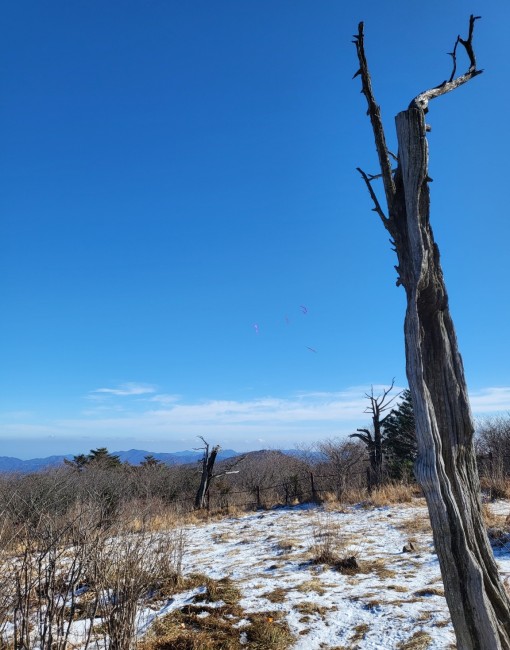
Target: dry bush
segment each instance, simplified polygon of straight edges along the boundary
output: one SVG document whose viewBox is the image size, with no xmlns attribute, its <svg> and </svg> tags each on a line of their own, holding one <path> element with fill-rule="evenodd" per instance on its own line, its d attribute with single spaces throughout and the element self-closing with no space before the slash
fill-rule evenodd
<svg viewBox="0 0 510 650">
<path fill-rule="evenodd" d="M 482 475 L 480 478 L 480 486 L 483 493 L 492 501 L 503 499 L 507 500 L 510 499 L 510 479 L 495 475 Z"/>
<path fill-rule="evenodd" d="M 137 518 L 120 516 L 134 509 L 127 508 L 120 489 L 118 475 L 109 480 L 102 475 L 92 490 L 90 483 L 90 473 L 85 482 L 81 473 L 65 468 L 39 474 L 1 478 L 0 489 L 2 495 L 8 494 L 0 522 L 0 563 L 3 579 L 0 584 L 0 636 L 10 625 L 9 640 L 15 648 L 41 647 L 62 650 L 70 647 L 74 623 L 79 619 L 93 619 L 100 613 L 103 617 L 103 631 L 111 649 L 126 650 L 134 646 L 127 636 L 133 636 L 133 626 L 140 599 L 157 592 L 166 580 L 165 590 L 180 571 L 184 540 L 178 533 L 158 534 L 145 530 L 154 525 L 155 516 L 161 516 L 161 502 L 150 501 L 151 508 L 142 509 L 139 500 L 136 504 Z M 91 644 L 92 625 L 85 625 L 80 647 L 84 650 Z M 127 531 L 140 530 L 136 535 Z M 106 498 L 101 502 L 100 493 Z"/>
<path fill-rule="evenodd" d="M 353 490 L 357 491 L 363 489 L 366 483 L 366 465 L 367 455 L 365 446 L 361 443 L 337 439 L 328 439 L 317 444 L 317 449 L 323 459 L 315 466 L 315 472 L 318 477 L 323 476 L 317 480 L 317 488 L 322 499 L 324 494 L 329 492 L 335 494 L 338 501 L 343 503 L 351 502 L 348 493 Z"/>
<path fill-rule="evenodd" d="M 478 422 L 476 436 L 476 447 L 479 472 L 482 489 L 487 493 L 490 499 L 510 498 L 510 415 L 502 416 L 489 418 Z"/>
<path fill-rule="evenodd" d="M 136 647 L 137 633 L 137 612 L 141 601 L 154 597 L 161 590 L 167 591 L 169 584 L 176 584 L 181 568 L 185 540 L 181 531 L 163 534 L 143 530 L 136 533 L 127 533 L 120 529 L 114 537 L 107 538 L 95 549 L 90 566 L 91 586 L 98 604 L 98 614 L 102 620 L 102 629 L 105 642 L 110 650 L 130 650 Z"/>
<path fill-rule="evenodd" d="M 332 521 L 327 512 L 325 515 L 318 517 L 313 527 L 312 532 L 314 541 L 310 550 L 312 563 L 317 564 L 325 564 L 330 566 L 343 573 L 350 573 L 359 571 L 359 566 L 357 557 L 359 553 L 359 546 L 352 537 L 341 532 L 340 525 L 336 522 Z"/>
<path fill-rule="evenodd" d="M 77 590 L 85 577 L 87 553 L 95 543 L 95 533 L 97 529 L 97 512 L 91 518 L 86 503 L 80 509 L 69 496 L 68 473 L 52 472 L 43 474 L 17 478 L 15 484 L 17 488 L 9 505 L 9 516 L 14 534 L 9 548 L 4 549 L 3 558 L 4 577 L 11 590 L 12 609 L 10 619 L 12 626 L 12 641 L 15 648 L 40 646 L 60 650 L 67 648 L 72 625 L 77 613 Z"/>
</svg>

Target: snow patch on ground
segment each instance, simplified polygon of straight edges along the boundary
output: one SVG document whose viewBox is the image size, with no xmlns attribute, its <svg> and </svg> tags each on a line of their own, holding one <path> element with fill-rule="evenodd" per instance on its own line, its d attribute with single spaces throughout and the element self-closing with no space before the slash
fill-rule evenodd
<svg viewBox="0 0 510 650">
<path fill-rule="evenodd" d="M 242 592 L 241 606 L 248 612 L 275 610 L 282 612 L 297 640 L 293 650 L 311 650 L 342 646 L 376 650 L 396 648 L 420 631 L 429 634 L 429 650 L 444 650 L 456 644 L 444 595 L 438 562 L 428 524 L 428 515 L 424 500 L 417 500 L 412 504 L 375 508 L 352 507 L 336 511 L 308 505 L 254 513 L 185 528 L 188 541 L 184 562 L 184 574 L 201 572 L 212 578 L 230 577 Z M 341 556 L 356 556 L 362 572 L 346 575 L 329 566 L 312 564 L 313 547 L 327 537 Z M 504 578 L 510 579 L 510 554 L 508 549 L 496 549 L 497 561 Z M 494 510 L 499 514 L 510 512 L 509 503 L 499 503 Z M 410 553 L 402 550 L 411 540 L 414 548 Z M 169 607 L 179 607 L 177 596 Z M 168 611 L 163 608 L 156 617 Z"/>
</svg>

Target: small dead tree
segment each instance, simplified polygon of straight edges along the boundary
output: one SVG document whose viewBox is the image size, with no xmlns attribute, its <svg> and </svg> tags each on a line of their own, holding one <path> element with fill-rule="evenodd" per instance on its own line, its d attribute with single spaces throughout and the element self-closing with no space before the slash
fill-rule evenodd
<svg viewBox="0 0 510 650">
<path fill-rule="evenodd" d="M 204 447 L 199 449 L 203 450 L 201 479 L 199 487 L 196 494 L 194 505 L 195 509 L 203 509 L 206 504 L 206 500 L 210 485 L 213 478 L 213 471 L 217 456 L 221 446 L 216 445 L 210 449 L 209 443 L 201 436 L 198 437 L 204 442 Z"/>
<path fill-rule="evenodd" d="M 381 173 L 372 176 L 359 169 L 374 204 L 374 209 L 390 234 L 398 259 L 398 284 L 406 290 L 407 306 L 405 321 L 406 369 L 415 413 L 418 450 L 415 474 L 426 496 L 448 604 L 459 650 L 510 650 L 510 602 L 500 578 L 482 520 L 479 483 L 473 440 L 474 429 L 461 357 L 459 352 L 437 245 L 429 222 L 429 191 L 427 127 L 425 120 L 429 101 L 456 89 L 481 73 L 477 68 L 473 45 L 473 34 L 476 17 L 470 16 L 468 39 L 457 38 L 452 53 L 453 69 L 449 79 L 414 98 L 408 109 L 396 116 L 398 157 L 388 151 L 379 107 L 375 100 L 365 54 L 363 22 L 354 38 L 360 67 L 355 76 L 360 76 L 374 135 Z M 470 61 L 466 73 L 456 77 L 458 44 L 462 45 Z M 382 179 L 388 212 L 384 213 L 372 184 L 377 177 Z M 396 170 L 392 169 L 391 158 L 396 159 Z"/>
<path fill-rule="evenodd" d="M 213 473 L 214 468 L 217 457 L 220 450 L 220 445 L 216 445 L 211 450 L 209 443 L 201 436 L 199 436 L 204 443 L 204 447 L 199 448 L 203 450 L 203 457 L 201 461 L 202 467 L 201 479 L 199 487 L 196 494 L 194 505 L 195 509 L 203 509 L 206 505 L 206 501 L 212 481 L 217 478 L 232 474 L 236 474 L 239 472 L 231 469 L 243 460 L 246 456 L 237 456 L 221 471 L 217 473 Z"/>
<path fill-rule="evenodd" d="M 394 386 L 394 378 L 390 387 L 383 390 L 381 395 L 375 396 L 373 386 L 370 393 L 365 393 L 365 397 L 368 399 L 369 403 L 364 412 L 370 414 L 372 422 L 372 430 L 365 428 L 358 428 L 356 433 L 352 434 L 348 437 L 360 439 L 366 446 L 368 452 L 370 465 L 367 475 L 368 490 L 381 485 L 383 480 L 383 444 L 384 424 L 390 414 L 383 417 L 383 414 L 390 409 L 391 405 L 400 393 L 390 397 L 389 396 Z"/>
</svg>

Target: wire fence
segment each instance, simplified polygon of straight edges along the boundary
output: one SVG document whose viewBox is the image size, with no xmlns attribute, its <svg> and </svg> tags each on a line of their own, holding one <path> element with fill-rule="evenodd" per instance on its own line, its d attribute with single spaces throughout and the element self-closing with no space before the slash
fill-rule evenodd
<svg viewBox="0 0 510 650">
<path fill-rule="evenodd" d="M 321 502 L 321 495 L 332 492 L 340 492 L 343 482 L 338 473 L 323 475 L 317 475 L 311 472 L 306 476 L 291 476 L 277 483 L 266 485 L 258 485 L 245 489 L 232 489 L 223 484 L 220 488 L 215 487 L 213 482 L 207 494 L 206 505 L 206 510 L 223 509 L 235 506 L 257 509 L 277 504 L 288 506 L 296 503 Z M 169 503 L 174 504 L 195 503 L 195 495 L 172 499 Z"/>
</svg>

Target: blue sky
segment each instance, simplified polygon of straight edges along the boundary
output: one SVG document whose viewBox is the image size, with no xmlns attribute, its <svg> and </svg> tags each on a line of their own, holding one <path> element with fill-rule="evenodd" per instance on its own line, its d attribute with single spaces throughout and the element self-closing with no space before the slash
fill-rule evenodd
<svg viewBox="0 0 510 650">
<path fill-rule="evenodd" d="M 395 148 L 393 118 L 416 94 L 450 76 L 450 51 L 458 33 L 465 35 L 470 10 L 484 14 L 474 33 L 478 62 L 486 72 L 461 89 L 432 103 L 429 112 L 433 225 L 440 249 L 475 415 L 510 410 L 509 292 L 508 134 L 503 125 L 509 99 L 507 37 L 510 5 L 502 0 L 467 9 L 464 2 L 358 2 L 286 0 L 39 1 L 4 2 L 1 31 L 2 103 L 0 278 L 1 318 L 0 454 L 23 457 L 80 452 L 99 446 L 170 451 L 194 447 L 197 435 L 239 450 L 292 445 L 346 434 L 365 423 L 363 394 L 372 384 L 406 386 L 403 338 L 404 292 L 395 286 L 394 256 L 355 167 L 377 173 L 375 150 L 358 79 L 350 80 L 358 67 L 351 39 L 359 20 L 365 20 L 366 44 L 377 100 L 381 104 L 390 147 Z"/>
</svg>

